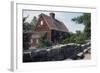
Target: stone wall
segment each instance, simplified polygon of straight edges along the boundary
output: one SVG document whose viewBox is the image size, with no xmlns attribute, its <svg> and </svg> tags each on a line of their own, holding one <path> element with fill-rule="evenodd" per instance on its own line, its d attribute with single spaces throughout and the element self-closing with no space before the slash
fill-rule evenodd
<svg viewBox="0 0 100 73">
<path fill-rule="evenodd" d="M 74 60 L 84 59 L 84 56 L 86 52 L 89 52 L 87 51 L 91 49 L 90 45 L 91 46 L 90 42 L 89 42 L 85 44 L 80 45 L 82 44 L 73 44 L 75 43 L 71 44 L 68 44 L 62 47 L 53 49 L 54 48 L 48 48 L 50 49 L 45 48 L 41 49 L 34 49 L 29 52 L 31 53 L 23 53 L 23 62 L 34 62 L 49 61 L 58 61 L 65 60 L 69 59 Z M 31 55 L 28 55 L 29 54 Z"/>
</svg>

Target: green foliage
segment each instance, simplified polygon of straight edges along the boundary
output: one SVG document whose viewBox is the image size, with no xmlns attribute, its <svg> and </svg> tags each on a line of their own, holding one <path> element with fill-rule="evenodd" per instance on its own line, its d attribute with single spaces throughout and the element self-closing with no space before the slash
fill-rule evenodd
<svg viewBox="0 0 100 73">
<path fill-rule="evenodd" d="M 63 42 L 66 44 L 71 43 L 76 43 L 81 44 L 85 43 L 86 38 L 85 34 L 81 32 L 78 32 L 74 34 L 70 34 L 70 37 L 67 37 L 66 40 L 65 38 Z"/>
<path fill-rule="evenodd" d="M 29 30 L 29 26 L 28 28 L 29 23 L 27 22 L 26 21 L 28 17 L 27 15 L 27 17 L 23 17 L 23 32 L 25 32 Z"/>
<path fill-rule="evenodd" d="M 23 17 L 23 50 L 27 50 L 29 47 L 29 34 L 25 33 L 26 32 L 30 29 L 29 27 L 29 23 L 27 22 L 26 21 L 28 17 L 27 15 L 27 17 Z"/>
<path fill-rule="evenodd" d="M 83 23 L 85 25 L 89 24 L 87 25 L 91 24 L 91 14 L 89 13 L 83 13 L 83 15 L 73 18 L 72 21 L 74 21 L 79 24 Z"/>
<path fill-rule="evenodd" d="M 37 18 L 35 17 L 33 17 L 33 21 L 32 19 L 31 23 L 29 23 L 26 21 L 28 17 L 27 15 L 27 17 L 23 17 L 23 50 L 24 50 L 28 49 L 30 45 L 29 44 L 30 40 L 29 39 L 31 35 L 29 35 L 31 34 L 27 32 L 32 31 L 33 31 L 35 26 L 33 25 L 36 25 L 37 21 Z"/>
<path fill-rule="evenodd" d="M 74 18 L 71 20 L 79 24 L 84 24 L 85 26 L 84 33 L 88 40 L 89 39 L 91 38 L 91 14 L 89 13 L 85 13 L 82 15 Z"/>
<path fill-rule="evenodd" d="M 39 39 L 39 43 L 37 47 L 37 48 L 41 48 L 50 47 L 52 46 L 52 42 L 47 39 L 47 33 L 43 34 L 41 34 L 41 37 Z"/>
<path fill-rule="evenodd" d="M 75 42 L 79 44 L 81 44 L 85 43 L 86 38 L 84 34 L 82 33 L 79 34 L 79 35 L 75 37 Z"/>
<path fill-rule="evenodd" d="M 31 29 L 33 31 L 34 31 L 37 23 L 37 19 L 36 16 L 34 16 L 30 24 L 31 26 L 30 30 Z"/>
<path fill-rule="evenodd" d="M 23 17 L 23 31 L 26 32 L 30 31 L 34 31 L 35 27 L 37 23 L 37 17 L 36 19 L 35 15 L 30 23 L 28 22 L 26 22 L 26 21 L 28 17 L 27 15 L 27 17 Z"/>
<path fill-rule="evenodd" d="M 27 50 L 28 49 L 30 45 L 29 44 L 30 40 L 28 39 L 30 39 L 30 35 L 32 34 L 28 33 L 23 33 L 23 50 Z"/>
<path fill-rule="evenodd" d="M 83 15 L 73 18 L 72 21 L 73 21 L 79 24 L 84 24 L 85 27 L 83 32 L 78 31 L 77 30 L 75 34 L 70 34 L 70 36 L 66 38 L 65 38 L 63 42 L 67 44 L 68 43 L 76 43 L 81 44 L 85 43 L 85 40 L 90 40 L 91 38 L 91 14 L 89 13 L 83 13 Z"/>
<path fill-rule="evenodd" d="M 28 15 L 27 17 L 23 17 L 23 23 L 25 23 L 26 19 L 27 21 Z"/>
<path fill-rule="evenodd" d="M 30 25 L 28 22 L 24 22 L 26 23 L 23 23 L 23 32 L 31 31 L 30 30 L 31 26 Z"/>
</svg>

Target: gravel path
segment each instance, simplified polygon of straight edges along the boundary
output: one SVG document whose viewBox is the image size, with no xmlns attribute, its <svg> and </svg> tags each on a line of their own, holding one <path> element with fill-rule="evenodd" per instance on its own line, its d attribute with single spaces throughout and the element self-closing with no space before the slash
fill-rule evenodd
<svg viewBox="0 0 100 73">
<path fill-rule="evenodd" d="M 89 59 L 87 60 L 91 59 L 91 54 L 87 53 L 86 52 L 84 59 Z"/>
</svg>

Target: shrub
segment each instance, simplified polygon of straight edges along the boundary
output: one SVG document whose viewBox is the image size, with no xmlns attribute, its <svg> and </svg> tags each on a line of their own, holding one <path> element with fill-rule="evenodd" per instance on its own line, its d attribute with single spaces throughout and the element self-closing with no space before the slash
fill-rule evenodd
<svg viewBox="0 0 100 73">
<path fill-rule="evenodd" d="M 38 48 L 51 47 L 53 45 L 52 42 L 47 39 L 47 33 L 43 34 L 45 35 L 41 35 L 41 37 L 39 39 L 39 43 L 37 47 Z"/>
<path fill-rule="evenodd" d="M 71 34 L 69 38 L 68 36 L 65 40 L 64 38 L 64 42 L 63 40 L 64 44 L 73 43 L 82 44 L 86 42 L 84 41 L 88 39 L 85 35 L 85 34 L 80 32 L 79 34 L 79 32 L 75 34 Z"/>
</svg>

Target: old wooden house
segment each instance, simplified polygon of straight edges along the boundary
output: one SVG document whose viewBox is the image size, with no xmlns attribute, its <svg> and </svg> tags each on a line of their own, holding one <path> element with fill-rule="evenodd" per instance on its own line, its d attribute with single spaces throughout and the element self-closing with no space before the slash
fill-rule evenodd
<svg viewBox="0 0 100 73">
<path fill-rule="evenodd" d="M 50 15 L 49 16 L 42 13 L 39 15 L 39 17 L 35 30 L 37 32 L 43 32 L 47 33 L 47 39 L 52 42 L 55 43 L 59 43 L 63 34 L 67 34 L 68 32 L 68 30 L 64 23 L 60 21 L 55 18 L 55 13 L 50 13 Z"/>
<path fill-rule="evenodd" d="M 36 31 L 32 32 L 30 41 L 31 45 L 31 47 L 35 47 L 36 45 L 37 43 L 38 45 L 38 39 L 40 38 L 40 34 L 38 33 L 44 33 L 42 34 L 46 33 L 47 35 L 47 40 L 48 40 L 54 44 L 60 44 L 62 40 L 62 38 L 63 36 L 68 34 L 68 30 L 64 23 L 56 19 L 55 14 L 56 13 L 50 13 L 50 15 L 49 16 L 45 14 L 41 13 L 39 16 L 38 21 L 36 25 L 35 30 Z"/>
</svg>

